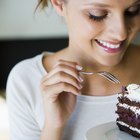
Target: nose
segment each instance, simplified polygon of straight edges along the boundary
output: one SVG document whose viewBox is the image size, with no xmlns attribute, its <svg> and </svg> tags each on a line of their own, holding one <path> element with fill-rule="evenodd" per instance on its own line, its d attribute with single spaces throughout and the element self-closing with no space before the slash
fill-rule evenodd
<svg viewBox="0 0 140 140">
<path fill-rule="evenodd" d="M 124 16 L 123 16 L 117 15 L 119 16 L 114 17 L 114 19 L 111 26 L 110 25 L 110 30 L 111 36 L 114 36 L 112 37 L 119 41 L 122 41 L 126 39 L 128 34 L 128 28 L 127 28 L 129 23 L 126 23 L 126 20 Z"/>
</svg>

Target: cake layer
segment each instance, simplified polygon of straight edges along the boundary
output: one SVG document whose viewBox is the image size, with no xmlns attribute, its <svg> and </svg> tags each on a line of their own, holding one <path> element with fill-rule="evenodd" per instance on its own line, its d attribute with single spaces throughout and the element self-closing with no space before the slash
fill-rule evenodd
<svg viewBox="0 0 140 140">
<path fill-rule="evenodd" d="M 140 108 L 140 102 L 134 101 L 132 101 L 126 97 L 120 96 L 119 95 L 118 100 L 119 102 L 123 104 L 123 103 L 127 104 L 131 106 L 135 106 Z"/>
<path fill-rule="evenodd" d="M 117 121 L 122 122 L 123 122 L 129 126 L 134 127 L 132 128 L 137 128 L 140 132 L 140 126 L 139 125 L 135 125 L 135 122 L 126 122 L 126 119 L 125 118 L 121 119 L 122 118 L 117 118 Z"/>
<path fill-rule="evenodd" d="M 130 134 L 136 137 L 140 138 L 140 85 L 134 84 L 129 84 L 128 86 L 122 87 L 122 91 L 118 96 L 118 100 L 116 114 L 117 112 L 118 117 L 116 121 L 117 124 L 120 130 L 125 131 L 125 132 Z"/>
<path fill-rule="evenodd" d="M 127 111 L 126 110 L 130 112 L 131 114 L 131 112 L 135 114 L 136 116 L 136 117 L 140 115 L 140 108 L 135 106 L 131 106 L 127 104 L 123 103 L 125 104 L 119 103 L 117 105 L 117 110 L 119 107 L 119 109 L 123 108 L 122 109 L 124 108 L 125 110 L 123 111 Z"/>
<path fill-rule="evenodd" d="M 124 131 L 136 137 L 140 138 L 140 133 L 137 129 L 129 127 L 130 126 L 120 124 L 118 121 L 117 124 L 120 130 Z"/>
<path fill-rule="evenodd" d="M 118 115 L 117 121 L 121 121 L 124 122 L 129 125 L 133 127 L 138 127 L 136 128 L 140 129 L 140 115 L 137 115 L 132 111 L 122 107 L 118 106 L 118 108 L 116 112 Z"/>
</svg>

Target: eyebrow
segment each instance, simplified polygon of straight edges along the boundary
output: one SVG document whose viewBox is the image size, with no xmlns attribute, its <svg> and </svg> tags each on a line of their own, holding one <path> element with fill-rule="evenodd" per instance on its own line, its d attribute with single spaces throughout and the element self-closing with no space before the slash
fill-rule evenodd
<svg viewBox="0 0 140 140">
<path fill-rule="evenodd" d="M 140 4 L 140 0 L 138 0 L 136 1 L 131 5 Z"/>
<path fill-rule="evenodd" d="M 96 2 L 90 2 L 92 3 L 87 3 L 84 5 L 93 5 L 99 7 L 112 7 L 110 5 L 102 3 Z"/>
<path fill-rule="evenodd" d="M 92 2 L 84 5 L 90 5 L 90 4 L 94 5 L 98 7 L 110 7 L 112 6 L 107 4 L 96 2 Z M 140 2 L 140 0 L 136 0 L 133 4 L 132 2 L 132 5 L 139 4 Z"/>
<path fill-rule="evenodd" d="M 133 2 L 135 3 L 139 3 L 140 1 L 140 0 L 135 1 L 137 2 Z"/>
</svg>

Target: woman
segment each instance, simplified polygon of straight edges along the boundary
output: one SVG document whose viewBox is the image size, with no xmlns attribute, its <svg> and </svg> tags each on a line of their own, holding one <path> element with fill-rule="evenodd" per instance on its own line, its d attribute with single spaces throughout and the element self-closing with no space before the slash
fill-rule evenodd
<svg viewBox="0 0 140 140">
<path fill-rule="evenodd" d="M 50 0 L 57 13 L 65 19 L 68 28 L 69 36 L 69 40 L 68 47 L 56 53 L 50 53 L 46 52 L 35 57 L 21 62 L 14 67 L 9 76 L 7 86 L 7 100 L 9 108 L 9 114 L 11 130 L 11 139 L 14 140 L 67 140 L 83 140 L 88 129 L 99 124 L 116 120 L 115 109 L 117 94 L 120 90 L 122 85 L 126 85 L 130 83 L 140 83 L 140 67 L 139 63 L 140 57 L 140 46 L 130 44 L 140 29 L 140 0 L 83 0 Z M 107 71 L 118 77 L 122 84 L 113 84 L 109 81 L 97 75 L 90 76 L 81 74 L 80 71 Z M 48 0 L 40 0 L 39 4 L 44 8 L 47 6 Z"/>
</svg>

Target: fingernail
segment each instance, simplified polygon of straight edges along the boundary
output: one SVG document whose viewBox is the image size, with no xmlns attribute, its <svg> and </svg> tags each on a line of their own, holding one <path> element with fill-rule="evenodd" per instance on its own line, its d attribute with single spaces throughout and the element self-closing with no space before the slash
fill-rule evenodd
<svg viewBox="0 0 140 140">
<path fill-rule="evenodd" d="M 80 90 L 79 95 L 82 95 L 81 91 Z"/>
<path fill-rule="evenodd" d="M 80 90 L 77 94 L 77 95 L 81 95 L 82 94 Z"/>
<path fill-rule="evenodd" d="M 84 87 L 80 84 L 79 83 L 79 88 L 82 89 Z"/>
<path fill-rule="evenodd" d="M 76 65 L 76 69 L 78 70 L 82 70 L 84 68 L 82 66 L 78 65 Z"/>
<path fill-rule="evenodd" d="M 79 78 L 80 82 L 83 82 L 83 79 L 80 75 Z"/>
</svg>

